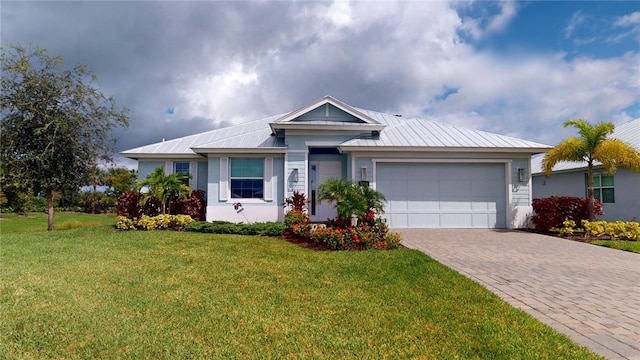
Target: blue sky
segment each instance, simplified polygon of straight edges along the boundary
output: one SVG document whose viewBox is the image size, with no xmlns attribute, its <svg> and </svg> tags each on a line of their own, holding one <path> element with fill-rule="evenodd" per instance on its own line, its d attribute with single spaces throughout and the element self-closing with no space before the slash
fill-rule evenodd
<svg viewBox="0 0 640 360">
<path fill-rule="evenodd" d="M 604 120 L 619 124 L 640 117 L 640 2 L 636 1 L 474 1 L 409 1 L 405 2 L 351 1 L 246 1 L 223 2 L 217 1 L 21 2 L 3 1 L 0 7 L 2 43 L 33 43 L 63 57 L 67 64 L 86 64 L 95 72 L 104 91 L 130 110 L 131 128 L 117 132 L 121 150 L 294 110 L 328 94 L 354 106 L 409 117 L 416 116 L 554 145 L 574 132 L 561 126 L 567 120 L 578 117 L 594 122 Z"/>
<path fill-rule="evenodd" d="M 533 51 L 564 52 L 568 58 L 583 56 L 602 58 L 621 55 L 630 51 L 637 51 L 639 46 L 637 39 L 640 35 L 637 23 L 616 24 L 625 16 L 640 11 L 640 3 L 633 1 L 611 1 L 607 2 L 591 1 L 532 1 L 516 3 L 517 13 L 504 31 L 494 33 L 490 37 L 482 39 L 476 43 L 478 49 L 489 48 L 495 51 L 505 51 L 512 48 L 518 48 Z M 485 3 L 481 2 L 472 6 L 471 17 L 478 11 L 477 7 L 485 7 Z"/>
</svg>

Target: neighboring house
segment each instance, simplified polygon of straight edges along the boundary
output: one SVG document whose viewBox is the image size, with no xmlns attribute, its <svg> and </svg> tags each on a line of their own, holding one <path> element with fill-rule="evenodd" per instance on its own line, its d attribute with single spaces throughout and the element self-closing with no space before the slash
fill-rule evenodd
<svg viewBox="0 0 640 360">
<path fill-rule="evenodd" d="M 601 219 L 611 221 L 621 220 L 626 221 L 640 221 L 640 174 L 629 170 L 619 168 L 614 174 L 609 175 L 598 162 L 594 167 L 594 187 L 595 197 L 604 204 L 604 214 Z M 554 166 L 552 176 L 546 177 L 543 172 L 541 164 L 543 156 L 534 156 L 532 160 L 533 184 L 533 192 L 534 198 L 545 198 L 553 196 L 564 196 L 587 197 L 587 164 L 575 162 L 561 162 Z M 640 151 L 640 118 L 617 126 L 609 138 L 621 140 L 631 145 Z"/>
<path fill-rule="evenodd" d="M 180 171 L 191 174 L 191 188 L 205 190 L 207 195 L 207 220 L 248 221 L 276 221 L 284 218 L 283 200 L 297 190 L 308 195 L 310 220 L 321 222 L 336 215 L 335 210 L 327 203 L 317 201 L 317 187 L 329 178 L 343 178 L 367 182 L 387 198 L 384 216 L 392 228 L 510 228 L 526 226 L 531 209 L 530 155 L 549 150 L 549 146 L 529 141 L 416 118 L 407 118 L 352 107 L 330 96 L 326 97 L 289 113 L 136 148 L 121 153 L 126 157 L 138 160 L 138 175 L 141 179 L 160 165 L 168 173 Z"/>
</svg>

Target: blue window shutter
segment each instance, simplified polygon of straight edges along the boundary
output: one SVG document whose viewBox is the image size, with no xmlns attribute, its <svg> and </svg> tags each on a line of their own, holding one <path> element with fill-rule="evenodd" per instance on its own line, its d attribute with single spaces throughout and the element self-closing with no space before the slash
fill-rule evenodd
<svg viewBox="0 0 640 360">
<path fill-rule="evenodd" d="M 219 200 L 228 200 L 228 180 L 229 172 L 228 168 L 229 158 L 227 157 L 220 157 L 220 168 L 219 191 Z"/>
<path fill-rule="evenodd" d="M 273 172 L 273 157 L 267 157 L 264 161 L 264 201 L 273 201 L 273 188 L 272 184 Z"/>
</svg>

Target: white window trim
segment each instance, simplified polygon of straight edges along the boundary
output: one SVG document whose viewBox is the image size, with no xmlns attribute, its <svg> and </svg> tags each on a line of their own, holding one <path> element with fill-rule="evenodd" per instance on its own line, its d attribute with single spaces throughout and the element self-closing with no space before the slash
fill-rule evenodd
<svg viewBox="0 0 640 360">
<path fill-rule="evenodd" d="M 232 198 L 231 193 L 230 181 L 231 179 L 230 173 L 231 169 L 230 164 L 230 157 L 221 157 L 220 162 L 219 199 L 228 203 L 234 203 L 238 202 L 247 203 L 266 203 L 273 202 L 275 192 L 273 187 L 275 186 L 273 173 L 274 157 L 263 157 L 263 174 L 262 178 L 263 182 L 263 198 Z M 252 158 L 248 157 L 239 156 L 231 158 Z"/>
</svg>

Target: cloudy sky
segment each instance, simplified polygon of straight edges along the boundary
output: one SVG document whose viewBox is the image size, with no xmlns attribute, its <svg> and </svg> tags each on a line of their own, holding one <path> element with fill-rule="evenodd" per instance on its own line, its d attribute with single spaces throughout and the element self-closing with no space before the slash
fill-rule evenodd
<svg viewBox="0 0 640 360">
<path fill-rule="evenodd" d="M 1 43 L 34 44 L 47 49 L 51 55 L 61 55 L 69 65 L 86 64 L 97 74 L 102 91 L 115 97 L 118 104 L 130 108 L 131 127 L 117 132 L 119 151 L 160 141 L 294 110 L 328 94 L 357 107 L 411 117 L 428 117 L 441 121 L 554 145 L 575 132 L 562 127 L 563 122 L 577 116 L 593 122 L 605 120 L 620 124 L 640 116 L 640 5 L 635 1 L 530 1 L 526 2 L 362 1 L 233 1 L 161 2 L 147 1 L 23 2 L 1 1 Z"/>
</svg>

